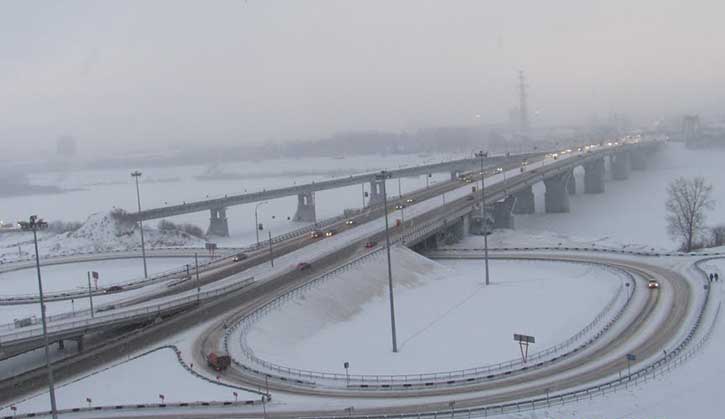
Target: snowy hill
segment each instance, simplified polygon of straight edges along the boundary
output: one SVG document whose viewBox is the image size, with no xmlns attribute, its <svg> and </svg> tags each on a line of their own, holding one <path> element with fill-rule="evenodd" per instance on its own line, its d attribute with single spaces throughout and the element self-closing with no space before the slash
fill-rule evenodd
<svg viewBox="0 0 725 419">
<path fill-rule="evenodd" d="M 103 212 L 90 215 L 80 228 L 74 231 L 55 235 L 39 235 L 39 251 L 42 257 L 65 255 L 88 252 L 104 252 L 134 250 L 140 248 L 140 231 L 137 224 L 120 221 L 109 212 Z M 160 230 L 144 226 L 144 237 L 147 248 L 162 247 L 177 247 L 204 246 L 205 240 L 178 230 Z M 23 233 L 4 236 L 0 242 L 0 260 L 7 262 L 34 255 L 32 233 Z"/>
</svg>

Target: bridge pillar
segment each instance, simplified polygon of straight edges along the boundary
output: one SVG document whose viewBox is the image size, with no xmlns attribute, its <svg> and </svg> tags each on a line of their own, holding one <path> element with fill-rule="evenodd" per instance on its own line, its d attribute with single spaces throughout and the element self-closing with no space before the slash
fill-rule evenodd
<svg viewBox="0 0 725 419">
<path fill-rule="evenodd" d="M 585 173 L 584 182 L 584 192 L 589 194 L 602 193 L 605 191 L 604 183 L 605 166 L 603 157 L 584 164 Z"/>
<path fill-rule="evenodd" d="M 503 199 L 495 202 L 493 210 L 494 228 L 501 229 L 514 229 L 514 219 L 512 212 L 516 202 L 516 197 L 510 195 Z"/>
<path fill-rule="evenodd" d="M 61 338 L 58 342 L 58 349 L 59 351 L 63 351 L 65 348 L 65 344 L 63 340 Z"/>
<path fill-rule="evenodd" d="M 228 223 L 226 215 L 226 208 L 222 207 L 223 208 L 214 208 L 210 210 L 211 214 L 209 227 L 207 233 L 209 235 L 214 235 L 224 237 L 229 237 L 229 232 Z"/>
<path fill-rule="evenodd" d="M 314 192 L 307 192 L 298 194 L 298 203 L 297 210 L 294 216 L 293 221 L 316 222 L 316 214 L 315 207 Z"/>
<path fill-rule="evenodd" d="M 645 170 L 647 167 L 646 152 L 640 149 L 641 150 L 636 150 L 631 152 L 630 158 L 631 168 L 633 170 Z"/>
<path fill-rule="evenodd" d="M 76 338 L 77 348 L 79 353 L 84 351 L 84 341 L 83 336 L 79 336 L 81 337 Z"/>
<path fill-rule="evenodd" d="M 571 195 L 575 195 L 576 193 L 576 179 L 573 174 L 573 169 L 570 175 L 567 184 L 567 192 Z"/>
<path fill-rule="evenodd" d="M 571 172 L 567 172 L 543 180 L 546 188 L 545 195 L 545 209 L 547 213 L 568 213 L 570 210 L 569 195 L 567 189 L 567 184 L 571 175 Z"/>
<path fill-rule="evenodd" d="M 612 178 L 616 180 L 624 180 L 629 177 L 630 167 L 630 156 L 629 152 L 625 152 L 614 153 L 611 157 Z"/>
<path fill-rule="evenodd" d="M 378 204 L 382 204 L 384 199 L 384 193 L 383 195 L 384 188 L 383 184 L 384 180 L 374 180 L 370 182 L 370 196 L 368 206 L 372 206 Z"/>
<path fill-rule="evenodd" d="M 516 202 L 513 209 L 513 214 L 531 214 L 535 212 L 535 199 L 533 191 L 531 186 L 529 186 L 524 189 L 517 192 L 514 195 Z"/>
</svg>

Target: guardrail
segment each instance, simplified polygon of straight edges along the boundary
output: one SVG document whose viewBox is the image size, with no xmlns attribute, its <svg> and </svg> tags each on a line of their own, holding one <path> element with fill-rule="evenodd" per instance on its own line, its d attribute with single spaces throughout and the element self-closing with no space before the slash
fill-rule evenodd
<svg viewBox="0 0 725 419">
<path fill-rule="evenodd" d="M 106 314 L 99 315 L 94 318 L 80 320 L 58 324 L 50 324 L 47 329 L 49 334 L 66 332 L 81 328 L 85 329 L 94 328 L 109 324 L 125 322 L 147 317 L 151 314 L 158 314 L 181 309 L 204 302 L 217 296 L 230 293 L 247 286 L 254 282 L 254 278 L 252 277 L 218 289 L 201 292 L 191 296 L 181 297 L 165 303 L 127 310 L 120 313 Z M 14 343 L 42 336 L 41 328 L 21 331 L 0 335 L 0 347 L 9 343 Z"/>
</svg>

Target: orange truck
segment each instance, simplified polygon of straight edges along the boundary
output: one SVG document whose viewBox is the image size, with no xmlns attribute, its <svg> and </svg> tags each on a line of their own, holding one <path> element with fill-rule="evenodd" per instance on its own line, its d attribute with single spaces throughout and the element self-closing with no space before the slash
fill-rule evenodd
<svg viewBox="0 0 725 419">
<path fill-rule="evenodd" d="M 207 359 L 208 365 L 217 371 L 222 371 L 226 369 L 230 366 L 231 362 L 230 356 L 226 355 L 220 355 L 213 352 L 208 354 Z"/>
</svg>

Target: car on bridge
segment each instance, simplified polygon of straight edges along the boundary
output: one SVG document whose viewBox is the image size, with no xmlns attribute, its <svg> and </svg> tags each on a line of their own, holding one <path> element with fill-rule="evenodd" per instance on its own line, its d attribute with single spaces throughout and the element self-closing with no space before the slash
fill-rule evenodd
<svg viewBox="0 0 725 419">
<path fill-rule="evenodd" d="M 407 198 L 405 202 L 408 203 L 413 203 L 414 201 L 414 199 L 412 198 Z"/>
<path fill-rule="evenodd" d="M 234 256 L 233 259 L 234 262 L 238 262 L 244 260 L 248 258 L 248 255 L 245 253 L 239 253 Z"/>
<path fill-rule="evenodd" d="M 349 219 L 345 221 L 345 224 L 348 225 L 352 225 L 354 224 L 354 220 L 350 219 Z"/>
<path fill-rule="evenodd" d="M 337 230 L 333 229 L 331 229 L 325 232 L 325 237 L 331 237 L 336 234 L 337 234 Z"/>
<path fill-rule="evenodd" d="M 655 279 L 649 279 L 647 285 L 649 289 L 658 289 L 660 286 L 659 282 Z"/>
<path fill-rule="evenodd" d="M 369 241 L 365 243 L 365 248 L 370 249 L 376 246 L 377 244 L 377 242 L 375 241 Z"/>
<path fill-rule="evenodd" d="M 105 293 L 110 293 L 119 292 L 123 291 L 123 287 L 118 285 L 114 285 L 105 289 Z"/>
<path fill-rule="evenodd" d="M 311 268 L 311 264 L 306 262 L 300 262 L 299 264 L 298 262 L 297 269 L 299 271 L 303 271 L 308 269 Z"/>
<path fill-rule="evenodd" d="M 319 230 L 313 230 L 311 233 L 311 237 L 314 238 L 318 238 L 323 237 L 323 232 Z"/>
</svg>

